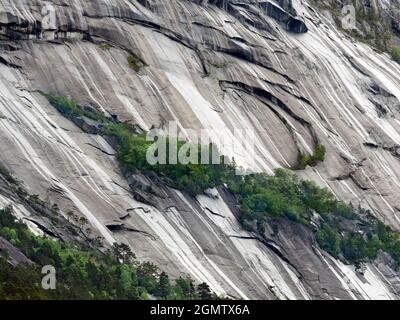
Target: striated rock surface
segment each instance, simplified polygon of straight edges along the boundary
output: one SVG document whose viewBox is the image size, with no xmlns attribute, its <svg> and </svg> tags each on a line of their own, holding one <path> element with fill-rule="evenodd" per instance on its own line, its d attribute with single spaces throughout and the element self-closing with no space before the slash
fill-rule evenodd
<svg viewBox="0 0 400 320">
<path fill-rule="evenodd" d="M 96 127 L 87 119 L 80 119 L 90 133 L 60 115 L 38 91 L 71 97 L 82 105 L 104 111 L 146 131 L 153 127 L 165 129 L 168 121 L 177 121 L 182 128 L 215 129 L 214 141 L 217 145 L 237 129 L 253 129 L 257 140 L 255 162 L 246 154 L 230 154 L 229 148 L 221 151 L 235 158 L 238 164 L 271 173 L 277 167 L 296 167 L 299 152 L 311 152 L 319 142 L 327 147 L 327 160 L 316 167 L 300 171 L 300 175 L 330 189 L 339 199 L 371 209 L 379 219 L 400 231 L 400 66 L 389 57 L 339 32 L 333 24 L 305 1 L 199 0 L 97 0 L 91 1 L 69 0 L 0 0 L 0 162 L 22 181 L 31 193 L 58 205 L 63 212 L 72 211 L 87 218 L 95 230 L 109 242 L 122 241 L 129 244 L 138 257 L 155 262 L 173 276 L 189 274 L 197 281 L 206 281 L 217 292 L 240 298 L 277 299 L 397 299 L 400 295 L 399 276 L 390 266 L 387 257 L 383 257 L 359 270 L 335 260 L 319 250 L 312 235 L 305 227 L 279 220 L 271 229 L 269 242 L 242 230 L 237 220 L 236 202 L 221 188 L 195 198 L 153 182 L 143 176 L 125 177 L 121 175 L 113 148 L 96 133 Z M 22 216 L 29 212 L 8 192 L 0 187 L 0 205 L 15 204 Z M 132 54 L 137 56 L 142 66 L 137 73 L 129 67 L 127 57 Z"/>
</svg>

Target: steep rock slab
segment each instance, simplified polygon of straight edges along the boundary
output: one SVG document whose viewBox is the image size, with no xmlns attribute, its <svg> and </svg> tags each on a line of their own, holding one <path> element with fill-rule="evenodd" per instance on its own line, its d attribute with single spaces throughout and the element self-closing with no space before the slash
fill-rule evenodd
<svg viewBox="0 0 400 320">
<path fill-rule="evenodd" d="M 168 188 L 145 204 L 134 199 L 135 192 L 120 173 L 112 148 L 101 137 L 87 134 L 58 114 L 36 90 L 69 96 L 83 105 L 105 111 L 146 130 L 153 126 L 163 128 L 168 121 L 177 121 L 182 128 L 214 129 L 213 140 L 222 146 L 222 138 L 231 136 L 235 129 L 254 128 L 256 135 L 256 159 L 245 154 L 231 154 L 229 146 L 222 150 L 242 165 L 269 172 L 275 167 L 295 167 L 299 150 L 311 152 L 317 140 L 328 147 L 327 161 L 316 168 L 305 170 L 301 175 L 329 188 L 341 199 L 372 208 L 378 217 L 398 228 L 400 173 L 399 159 L 388 149 L 399 144 L 399 67 L 387 57 L 338 33 L 329 22 L 295 0 L 293 8 L 299 16 L 305 17 L 309 31 L 304 34 L 288 33 L 277 20 L 270 17 L 254 1 L 230 10 L 212 3 L 185 1 L 53 1 L 56 20 L 42 28 L 44 1 L 1 1 L 0 3 L 1 21 L 0 132 L 2 139 L 0 158 L 34 192 L 58 204 L 65 211 L 72 210 L 87 217 L 97 231 L 110 243 L 116 240 L 128 242 L 138 256 L 162 265 L 172 275 L 189 274 L 198 281 L 207 281 L 217 293 L 229 293 L 232 297 L 299 299 L 396 298 L 398 294 L 398 277 L 382 259 L 368 266 L 364 274 L 340 263 L 314 248 L 312 235 L 281 222 L 274 247 L 241 230 L 235 217 L 235 209 L 227 196 L 191 198 Z M 148 65 L 137 73 L 129 68 L 127 57 L 134 52 Z M 124 230 L 112 231 L 106 226 L 124 216 Z M 382 111 L 377 112 L 376 101 L 386 106 L 388 116 L 382 117 Z M 4 196 L 4 204 L 15 201 Z M 102 47 L 103 42 L 112 47 L 108 50 Z M 393 99 L 385 100 L 386 91 Z M 377 86 L 383 90 L 369 90 Z"/>
</svg>

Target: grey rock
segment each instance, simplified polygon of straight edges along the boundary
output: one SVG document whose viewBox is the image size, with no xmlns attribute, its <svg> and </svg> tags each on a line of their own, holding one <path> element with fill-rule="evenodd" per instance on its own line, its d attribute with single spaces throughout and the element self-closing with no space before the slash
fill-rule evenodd
<svg viewBox="0 0 400 320">
<path fill-rule="evenodd" d="M 0 257 L 7 258 L 7 260 L 12 266 L 16 266 L 19 264 L 26 264 L 31 265 L 34 263 L 29 259 L 19 250 L 8 241 L 0 236 Z"/>
<path fill-rule="evenodd" d="M 100 133 L 102 128 L 101 124 L 97 121 L 90 119 L 84 116 L 82 116 L 80 117 L 74 118 L 73 120 L 83 131 L 88 133 L 91 134 L 98 134 Z"/>
<path fill-rule="evenodd" d="M 96 134 L 98 130 L 97 123 L 82 118 L 77 125 L 60 115 L 36 90 L 67 96 L 83 105 L 90 105 L 146 131 L 152 128 L 165 128 L 169 121 L 177 121 L 182 127 L 191 129 L 214 128 L 213 140 L 232 135 L 235 129 L 254 128 L 257 143 L 255 156 L 238 152 L 232 155 L 239 164 L 245 166 L 254 160 L 253 169 L 270 173 L 277 167 L 294 168 L 300 150 L 311 150 L 317 142 L 325 145 L 328 151 L 326 161 L 313 168 L 298 172 L 300 176 L 332 190 L 338 198 L 370 209 L 394 229 L 399 230 L 400 184 L 399 135 L 400 66 L 386 56 L 340 32 L 321 14 L 299 1 L 215 1 L 161 0 L 25 1 L 0 0 L 0 55 L 6 63 L 0 63 L 0 162 L 6 164 L 31 192 L 58 205 L 62 212 L 73 211 L 86 217 L 96 234 L 103 237 L 109 246 L 116 240 L 129 244 L 140 259 L 149 260 L 160 266 L 173 277 L 189 274 L 198 282 L 207 282 L 217 292 L 240 298 L 275 299 L 399 299 L 399 277 L 387 260 L 365 264 L 363 274 L 320 251 L 311 232 L 304 227 L 282 220 L 268 227 L 268 241 L 258 238 L 242 229 L 238 221 L 237 203 L 223 187 L 216 198 L 202 195 L 195 198 L 161 184 L 150 176 L 123 176 L 115 158 L 98 150 L 110 150 L 113 143 Z M 33 210 L 19 201 L 2 180 L 0 187 L 0 205 L 14 204 L 19 216 L 27 216 Z M 55 8 L 55 25 L 43 27 L 42 8 L 49 3 Z M 134 52 L 148 64 L 137 73 L 128 66 L 127 57 Z M 110 222 L 118 221 L 123 216 L 123 222 L 116 222 L 117 232 L 109 231 Z M 110 50 L 103 50 L 98 43 L 109 43 Z M 220 67 L 211 67 L 215 60 Z"/>
</svg>

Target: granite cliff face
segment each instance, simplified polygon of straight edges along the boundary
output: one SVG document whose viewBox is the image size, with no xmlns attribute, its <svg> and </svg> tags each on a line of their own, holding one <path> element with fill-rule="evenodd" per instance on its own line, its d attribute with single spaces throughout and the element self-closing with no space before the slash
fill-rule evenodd
<svg viewBox="0 0 400 320">
<path fill-rule="evenodd" d="M 236 129 L 254 129 L 257 141 L 255 163 L 245 154 L 231 154 L 238 164 L 271 173 L 275 167 L 295 168 L 299 152 L 311 152 L 318 143 L 327 146 L 327 159 L 316 167 L 298 171 L 299 175 L 329 189 L 340 199 L 372 210 L 377 217 L 395 229 L 400 229 L 400 67 L 390 57 L 341 33 L 332 22 L 306 1 L 198 0 L 51 0 L 0 0 L 0 162 L 22 181 L 29 191 L 58 206 L 64 212 L 71 210 L 87 218 L 95 230 L 109 243 L 121 241 L 129 244 L 138 257 L 155 262 L 173 276 L 189 274 L 197 281 L 206 281 L 217 292 L 240 298 L 275 299 L 397 299 L 400 295 L 400 275 L 392 270 L 389 259 L 384 256 L 358 270 L 332 258 L 317 247 L 314 237 L 305 227 L 283 220 L 271 225 L 265 240 L 242 230 L 237 220 L 237 207 L 233 198 L 223 189 L 195 198 L 151 181 L 143 176 L 124 177 L 120 171 L 111 146 L 100 136 L 86 133 L 58 113 L 38 91 L 70 97 L 85 106 L 106 112 L 145 131 L 153 127 L 164 128 L 169 121 L 176 121 L 183 128 L 216 130 L 212 140 L 217 144 Z M 4 188 L 0 188 L 0 205 L 12 204 L 19 215 L 29 218 L 29 210 Z M 137 72 L 128 67 L 128 55 L 136 56 L 141 69 Z M 389 1 L 373 1 L 380 6 Z M 398 1 L 391 2 L 398 9 Z"/>
</svg>

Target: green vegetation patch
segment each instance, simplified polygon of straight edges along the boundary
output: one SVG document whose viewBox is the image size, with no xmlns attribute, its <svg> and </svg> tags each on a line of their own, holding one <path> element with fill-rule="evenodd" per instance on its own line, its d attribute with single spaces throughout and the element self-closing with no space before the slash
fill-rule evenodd
<svg viewBox="0 0 400 320">
<path fill-rule="evenodd" d="M 135 135 L 128 125 L 108 119 L 102 120 L 106 128 L 103 133 L 113 137 L 118 141 L 117 156 L 122 168 L 131 172 L 136 170 L 155 174 L 167 184 L 194 195 L 200 194 L 208 188 L 226 186 L 235 197 L 240 205 L 240 220 L 244 228 L 250 231 L 257 231 L 262 235 L 269 220 L 284 217 L 304 225 L 313 231 L 320 246 L 335 257 L 347 262 L 356 264 L 376 258 L 380 251 L 384 251 L 390 254 L 396 263 L 400 266 L 400 235 L 381 223 L 370 213 L 360 208 L 356 209 L 337 200 L 331 192 L 318 186 L 312 182 L 301 180 L 294 174 L 282 169 L 276 170 L 275 175 L 271 176 L 262 173 L 244 176 L 236 175 L 236 167 L 234 163 L 226 164 L 221 160 L 220 164 L 160 164 L 152 165 L 147 162 L 146 155 L 153 142 L 147 141 L 145 135 Z M 313 154 L 301 163 L 310 166 L 324 160 L 326 151 L 324 146 L 318 144 Z M 55 99 L 65 104 L 60 110 L 69 109 L 74 110 L 79 107 L 67 100 Z M 173 143 L 177 145 L 177 151 L 184 147 L 174 139 L 165 137 L 167 144 Z M 93 114 L 92 118 L 104 118 Z M 200 150 L 205 146 L 196 146 Z"/>
<path fill-rule="evenodd" d="M 85 110 L 74 101 L 65 97 L 46 94 L 47 93 L 39 92 L 44 96 L 48 99 L 48 100 L 62 115 L 71 120 L 75 119 L 79 117 L 86 117 L 93 120 L 101 122 L 107 122 L 108 120 L 105 115 L 99 112 L 96 112 L 92 110 Z"/>
<path fill-rule="evenodd" d="M 394 260 L 396 265 L 400 267 L 400 235 L 380 222 L 369 212 L 360 208 L 356 209 L 337 200 L 331 192 L 317 186 L 312 182 L 299 179 L 296 175 L 282 169 L 277 169 L 274 176 L 269 176 L 265 174 L 258 174 L 241 177 L 234 177 L 228 183 L 229 189 L 236 195 L 241 207 L 241 218 L 243 226 L 251 231 L 255 225 L 261 234 L 265 231 L 265 227 L 268 220 L 275 217 L 285 217 L 305 225 L 313 231 L 320 247 L 335 257 L 357 265 L 361 263 L 375 259 L 381 251 L 389 253 Z"/>
<path fill-rule="evenodd" d="M 132 69 L 136 72 L 139 72 L 143 66 L 147 66 L 146 65 L 140 57 L 133 53 L 128 56 L 127 60 L 130 67 Z"/>
<path fill-rule="evenodd" d="M 184 190 L 194 196 L 202 193 L 207 189 L 220 186 L 226 181 L 227 177 L 234 168 L 223 164 L 223 157 L 219 158 L 221 164 L 201 164 L 201 158 L 202 148 L 209 148 L 210 159 L 210 163 L 212 152 L 217 152 L 213 146 L 206 147 L 202 146 L 194 146 L 198 149 L 197 164 L 183 164 L 179 163 L 175 164 L 150 164 L 147 160 L 147 152 L 154 142 L 147 141 L 145 135 L 132 135 L 126 127 L 122 124 L 114 124 L 109 126 L 108 133 L 117 138 L 118 142 L 117 153 L 117 158 L 124 169 L 133 172 L 138 170 L 140 171 L 156 173 L 166 184 L 172 187 Z M 169 153 L 171 143 L 177 152 L 184 152 L 186 148 L 183 143 L 174 138 L 166 138 L 166 155 L 165 160 L 169 159 Z"/>
<path fill-rule="evenodd" d="M 395 61 L 399 63 L 400 63 L 400 46 L 394 46 L 390 48 L 390 54 Z"/>
<path fill-rule="evenodd" d="M 104 42 L 105 43 L 102 43 L 99 45 L 101 49 L 105 50 L 109 50 L 113 47 L 109 44 Z"/>
<path fill-rule="evenodd" d="M 34 235 L 23 222 L 16 220 L 12 213 L 12 208 L 0 209 L 0 236 L 7 240 L 22 252 L 34 264 L 20 264 L 15 267 L 8 263 L 8 256 L 2 252 L 0 256 L 0 300 L 25 299 L 61 299 L 65 300 L 76 299 L 170 299 L 214 299 L 218 298 L 210 290 L 207 284 L 203 283 L 196 288 L 191 278 L 182 277 L 172 282 L 167 275 L 152 263 L 141 263 L 136 260 L 135 256 L 125 244 L 114 245 L 112 249 L 104 253 L 94 250 L 85 250 L 80 247 Z M 55 266 L 56 272 L 56 290 L 44 290 L 41 286 L 41 267 L 47 265 Z"/>
<path fill-rule="evenodd" d="M 301 170 L 304 169 L 308 166 L 314 167 L 318 165 L 318 163 L 323 162 L 325 159 L 326 153 L 326 149 L 324 145 L 318 144 L 315 149 L 313 154 L 312 155 L 308 155 L 303 153 L 300 153 L 298 159 L 298 165 L 297 169 Z"/>
</svg>

